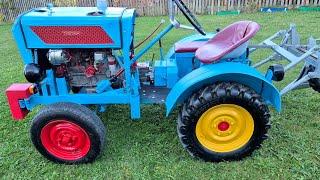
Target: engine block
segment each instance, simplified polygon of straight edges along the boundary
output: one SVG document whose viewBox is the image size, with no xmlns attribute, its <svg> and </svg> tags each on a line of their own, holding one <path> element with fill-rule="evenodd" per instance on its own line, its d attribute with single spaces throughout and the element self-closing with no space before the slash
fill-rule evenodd
<svg viewBox="0 0 320 180">
<path fill-rule="evenodd" d="M 93 90 L 97 85 L 99 81 L 109 79 L 114 76 L 120 67 L 117 62 L 115 57 L 112 53 L 112 49 L 96 49 L 98 50 L 90 49 L 61 49 L 57 50 L 49 50 L 47 56 L 49 61 L 53 66 L 56 77 L 66 77 L 67 82 L 74 92 L 78 92 L 82 87 L 88 91 L 89 89 Z"/>
</svg>

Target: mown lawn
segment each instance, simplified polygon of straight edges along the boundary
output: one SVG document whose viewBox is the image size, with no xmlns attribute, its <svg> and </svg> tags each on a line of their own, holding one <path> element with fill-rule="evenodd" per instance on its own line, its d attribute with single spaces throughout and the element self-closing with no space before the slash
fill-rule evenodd
<svg viewBox="0 0 320 180">
<path fill-rule="evenodd" d="M 99 179 L 103 178 L 126 179 L 140 179 L 144 178 L 167 179 L 218 179 L 297 179 L 318 179 L 320 174 L 320 94 L 309 89 L 292 92 L 283 97 L 283 112 L 279 114 L 272 110 L 272 128 L 270 132 L 270 138 L 266 141 L 261 149 L 257 151 L 250 157 L 238 162 L 224 162 L 216 164 L 207 163 L 191 158 L 181 146 L 176 133 L 176 124 L 177 110 L 168 118 L 164 117 L 165 107 L 160 105 L 148 106 L 143 106 L 141 122 L 132 122 L 129 117 L 129 109 L 125 106 L 111 106 L 108 111 L 100 116 L 107 127 L 107 142 L 104 152 L 97 161 L 91 164 L 72 166 L 53 164 L 41 156 L 34 148 L 29 139 L 29 130 L 30 122 L 36 111 L 29 114 L 25 121 L 17 122 L 12 121 L 3 91 L 13 82 L 24 82 L 22 62 L 10 32 L 11 24 L 0 25 L 0 62 L 1 66 L 0 101 L 0 179 L 34 178 Z M 311 34 L 315 37 L 320 37 L 320 13 L 306 13 L 291 12 L 275 14 L 243 14 L 239 16 L 227 16 L 223 17 L 211 16 L 198 17 L 207 31 L 213 31 L 219 27 L 223 27 L 232 22 L 245 19 L 257 21 L 263 28 L 252 41 L 256 43 L 271 35 L 280 29 L 287 28 L 291 22 L 296 23 L 304 41 Z M 136 40 L 139 41 L 149 34 L 161 19 L 161 17 L 146 17 L 137 19 Z M 174 42 L 191 32 L 183 30 L 173 30 L 164 41 L 166 51 Z M 287 74 L 285 81 L 277 84 L 278 87 L 283 87 L 285 83 L 294 78 L 299 69 Z M 266 52 L 261 52 L 251 57 L 255 60 L 263 57 Z M 144 59 L 152 56 L 152 52 L 158 54 L 158 48 L 154 48 Z"/>
</svg>

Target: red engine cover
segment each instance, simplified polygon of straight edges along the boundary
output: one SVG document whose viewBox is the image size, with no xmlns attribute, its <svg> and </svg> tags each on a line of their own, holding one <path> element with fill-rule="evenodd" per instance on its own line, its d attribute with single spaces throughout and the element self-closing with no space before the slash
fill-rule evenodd
<svg viewBox="0 0 320 180">
<path fill-rule="evenodd" d="M 102 27 L 98 26 L 31 26 L 32 31 L 38 35 L 46 44 L 111 44 L 115 43 L 113 41 L 108 34 L 104 31 Z"/>
</svg>

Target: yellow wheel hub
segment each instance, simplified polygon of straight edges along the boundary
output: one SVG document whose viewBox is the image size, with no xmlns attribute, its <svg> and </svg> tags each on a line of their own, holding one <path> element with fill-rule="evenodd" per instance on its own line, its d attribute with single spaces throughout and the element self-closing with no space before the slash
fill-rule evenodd
<svg viewBox="0 0 320 180">
<path fill-rule="evenodd" d="M 238 149 L 245 145 L 250 139 L 253 133 L 254 129 L 254 121 L 251 115 L 247 110 L 240 106 L 232 104 L 222 104 L 213 107 L 204 112 L 198 121 L 196 127 L 196 136 L 199 142 L 206 148 L 211 151 L 224 153 L 233 151 Z"/>
</svg>

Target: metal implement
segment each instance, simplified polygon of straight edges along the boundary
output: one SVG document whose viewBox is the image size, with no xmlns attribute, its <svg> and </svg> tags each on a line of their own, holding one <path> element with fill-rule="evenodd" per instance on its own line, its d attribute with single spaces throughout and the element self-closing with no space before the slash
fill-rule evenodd
<svg viewBox="0 0 320 180">
<path fill-rule="evenodd" d="M 259 61 L 252 67 L 257 68 L 267 63 L 272 62 L 278 62 L 282 60 L 285 60 L 289 62 L 288 64 L 284 66 L 284 71 L 286 72 L 296 67 L 299 63 L 304 63 L 304 64 L 298 77 L 281 90 L 281 95 L 283 95 L 294 89 L 306 88 L 309 87 L 310 80 L 318 81 L 320 78 L 320 52 L 319 39 L 315 39 L 311 36 L 306 44 L 301 44 L 300 37 L 294 24 L 291 24 L 289 30 L 281 30 L 257 45 L 250 46 L 250 53 L 252 53 L 258 49 L 270 49 L 274 52 L 271 55 L 264 59 Z M 279 44 L 275 43 L 276 40 L 281 40 Z"/>
</svg>

